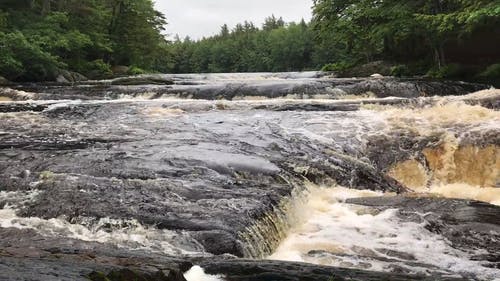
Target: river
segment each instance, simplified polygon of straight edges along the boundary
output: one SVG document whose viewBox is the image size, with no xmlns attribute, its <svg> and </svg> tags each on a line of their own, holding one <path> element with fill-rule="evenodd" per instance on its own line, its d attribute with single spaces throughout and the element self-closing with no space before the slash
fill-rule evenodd
<svg viewBox="0 0 500 281">
<path fill-rule="evenodd" d="M 169 280 L 348 280 L 500 280 L 500 111 L 500 92 L 484 85 L 455 82 L 387 78 L 337 79 L 320 72 L 298 73 L 149 75 L 75 84 L 23 84 L 0 90 L 0 280 L 22 280 L 35 275 L 40 280 L 95 280 L 106 275 L 112 280 L 127 280 L 124 275 L 156 281 L 162 273 Z"/>
</svg>

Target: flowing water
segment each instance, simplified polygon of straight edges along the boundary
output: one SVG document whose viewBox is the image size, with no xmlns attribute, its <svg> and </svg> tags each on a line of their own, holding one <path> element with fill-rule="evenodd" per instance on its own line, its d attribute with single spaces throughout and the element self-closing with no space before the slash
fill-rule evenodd
<svg viewBox="0 0 500 281">
<path fill-rule="evenodd" d="M 22 85 L 14 89 L 0 89 L 0 235 L 5 238 L 0 247 L 9 248 L 13 236 L 6 231 L 16 231 L 17 235 L 39 235 L 40 243 L 64 248 L 81 246 L 86 249 L 107 245 L 133 255 L 142 253 L 196 259 L 219 257 L 301 262 L 325 266 L 421 276 L 452 276 L 478 280 L 497 280 L 500 276 L 498 250 L 500 243 L 500 193 L 500 113 L 498 109 L 499 91 L 491 90 L 465 95 L 480 86 L 421 81 L 331 79 L 315 72 L 305 73 L 257 74 L 160 75 L 146 78 L 155 85 L 122 80 L 96 81 L 76 86 L 50 85 L 42 86 Z M 194 265 L 183 274 L 188 281 L 224 281 L 224 274 L 206 274 L 204 268 Z M 446 91 L 446 97 L 417 96 L 423 91 L 433 92 Z M 369 198 L 387 203 L 372 204 Z M 454 199 L 477 200 L 488 204 Z M 457 215 L 450 213 L 455 207 Z"/>
<path fill-rule="evenodd" d="M 384 195 L 371 191 L 360 191 L 337 187 L 332 188 L 310 187 L 307 198 L 300 207 L 301 215 L 298 219 L 286 238 L 269 258 L 270 259 L 304 262 L 324 265 L 392 272 L 399 272 L 424 273 L 432 271 L 439 271 L 445 274 L 478 277 L 485 280 L 491 280 L 499 276 L 499 271 L 495 269 L 489 269 L 482 266 L 481 262 L 471 261 L 469 253 L 454 249 L 445 238 L 426 229 L 426 214 L 418 214 L 422 218 L 421 222 L 410 222 L 404 221 L 397 216 L 397 209 L 393 209 L 377 212 L 365 207 L 345 203 L 346 199 L 352 198 Z"/>
<path fill-rule="evenodd" d="M 293 226 L 287 237 L 268 259 L 285 260 L 380 271 L 426 272 L 430 269 L 449 274 L 459 274 L 487 280 L 499 280 L 500 270 L 484 268 L 480 262 L 471 261 L 470 253 L 454 249 L 447 239 L 426 229 L 425 214 L 417 214 L 423 218 L 421 222 L 404 222 L 397 215 L 397 209 L 391 209 L 379 212 L 367 208 L 346 203 L 345 199 L 352 198 L 385 195 L 371 191 L 361 191 L 337 187 L 330 188 L 320 187 L 309 187 L 307 197 L 298 208 L 297 212 L 302 213 L 300 217 L 293 216 Z M 431 136 L 437 134 L 441 136 L 437 146 L 433 148 L 426 148 L 421 152 L 425 161 L 410 159 L 394 165 L 387 174 L 403 183 L 420 196 L 442 196 L 448 198 L 473 199 L 500 205 L 500 148 L 498 144 L 479 146 L 472 144 L 461 145 L 463 139 L 477 132 L 493 132 L 498 135 L 500 120 L 500 112 L 479 106 L 468 105 L 461 101 L 442 99 L 435 105 L 423 108 L 407 109 L 389 106 L 366 106 L 367 110 L 378 110 L 386 120 L 388 131 L 399 129 L 414 131 L 419 137 Z"/>
</svg>

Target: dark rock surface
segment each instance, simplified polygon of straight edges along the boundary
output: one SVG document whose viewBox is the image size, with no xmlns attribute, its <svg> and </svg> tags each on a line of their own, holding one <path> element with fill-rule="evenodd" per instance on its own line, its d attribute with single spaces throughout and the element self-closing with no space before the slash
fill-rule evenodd
<svg viewBox="0 0 500 281">
<path fill-rule="evenodd" d="M 231 260 L 206 259 L 198 263 L 207 269 L 206 272 L 212 274 L 222 274 L 227 276 L 226 280 L 231 281 L 257 281 L 268 280 L 291 281 L 327 281 L 334 280 L 345 281 L 349 280 L 356 281 L 365 281 L 386 280 L 390 281 L 417 280 L 466 280 L 455 277 L 447 277 L 440 275 L 429 276 L 421 275 L 411 275 L 391 273 L 374 273 L 369 271 L 318 266 L 300 263 L 287 263 L 279 261 L 268 261 L 242 260 Z"/>
<path fill-rule="evenodd" d="M 372 207 L 378 210 L 394 209 L 398 209 L 398 215 L 406 221 L 425 222 L 426 228 L 430 231 L 443 236 L 450 241 L 454 248 L 467 252 L 471 252 L 473 260 L 485 261 L 486 266 L 500 269 L 500 226 L 500 207 L 486 203 L 474 201 L 437 198 L 415 198 L 404 196 L 397 196 L 395 197 L 381 197 L 349 199 L 348 203 Z"/>
<path fill-rule="evenodd" d="M 317 116 L 316 112 L 306 113 L 283 112 L 238 110 L 234 111 L 196 111 L 179 114 L 168 108 L 174 104 L 167 102 L 143 103 L 120 102 L 116 103 L 94 103 L 60 104 L 39 113 L 19 113 L 20 118 L 3 118 L 1 128 L 8 134 L 0 135 L 0 190 L 17 191 L 36 189 L 42 192 L 18 213 L 22 216 L 34 216 L 47 219 L 65 216 L 71 221 L 86 218 L 136 219 L 142 224 L 153 225 L 159 229 L 186 231 L 210 252 L 219 254 L 223 252 L 243 256 L 243 245 L 238 235 L 254 222 L 266 214 L 296 188 L 301 188 L 303 177 L 317 183 L 334 182 L 354 188 L 399 191 L 404 188 L 378 171 L 368 163 L 350 156 L 343 151 L 357 149 L 353 143 L 339 141 L 349 136 L 338 136 L 338 142 L 331 144 L 316 143 L 308 137 L 307 133 L 293 132 L 293 128 Z M 326 112 L 325 118 L 344 118 L 345 112 Z M 319 127 L 311 126 L 309 130 L 322 133 Z M 255 114 L 265 114 L 266 118 L 254 118 Z M 29 171 L 29 176 L 20 176 L 24 171 Z M 343 123 L 336 130 L 343 131 Z"/>
<path fill-rule="evenodd" d="M 453 81 L 442 81 L 415 79 L 405 79 L 385 78 L 381 79 L 363 78 L 312 78 L 326 74 L 312 72 L 306 75 L 276 74 L 248 74 L 248 76 L 233 76 L 229 74 L 197 75 L 143 75 L 132 77 L 117 78 L 112 80 L 81 83 L 77 87 L 60 85 L 22 85 L 18 89 L 31 92 L 37 92 L 35 99 L 114 99 L 126 97 L 144 97 L 150 99 L 170 97 L 216 100 L 220 99 L 231 100 L 252 97 L 281 98 L 291 97 L 305 99 L 314 98 L 341 99 L 345 96 L 371 94 L 379 98 L 390 97 L 412 98 L 430 96 L 463 95 L 490 87 L 485 85 Z"/>
<path fill-rule="evenodd" d="M 59 70 L 55 75 L 56 79 L 55 80 L 56 82 L 64 84 L 80 82 L 86 81 L 89 79 L 83 75 L 79 73 L 65 70 Z"/>
<path fill-rule="evenodd" d="M 447 277 L 439 275 L 430 276 L 381 273 L 368 271 L 338 268 L 287 262 L 237 259 L 225 257 L 195 258 L 182 258 L 140 251 L 130 251 L 109 245 L 70 239 L 58 239 L 43 237 L 30 230 L 8 229 L 0 228 L 0 280 L 91 280 L 99 281 L 107 279 L 121 281 L 135 280 L 154 281 L 184 281 L 182 274 L 195 264 L 206 268 L 206 273 L 224 276 L 224 280 L 231 281 L 260 281 L 265 280 L 294 281 L 309 281 L 349 280 L 356 281 L 379 280 L 397 281 L 408 280 L 467 280 L 459 278 Z"/>
<path fill-rule="evenodd" d="M 12 82 L 11 82 L 5 78 L 1 76 L 0 77 L 0 86 L 7 86 L 12 84 Z"/>
<path fill-rule="evenodd" d="M 72 86 L 59 84 L 21 85 L 12 89 L 0 89 L 0 96 L 21 102 L 0 103 L 0 280 L 160 280 L 183 281 L 181 274 L 195 264 L 202 265 L 209 274 L 224 274 L 227 280 L 395 280 L 458 280 L 430 270 L 426 276 L 385 273 L 274 261 L 239 259 L 266 256 L 274 249 L 264 239 L 276 239 L 288 222 L 271 219 L 284 201 L 305 188 L 305 182 L 400 193 L 408 189 L 385 174 L 387 166 L 436 141 L 434 136 L 416 139 L 407 132 L 400 131 L 381 137 L 388 125 L 373 114 L 359 111 L 366 104 L 421 106 L 435 103 L 433 99 L 413 99 L 429 95 L 463 95 L 486 86 L 454 82 L 384 79 L 328 79 L 319 73 L 291 74 L 227 75 L 158 75 L 121 78 L 107 81 L 91 81 Z M 474 258 L 498 266 L 498 249 L 486 233 L 497 228 L 490 220 L 497 219 L 498 211 L 487 206 L 417 201 L 415 209 L 436 205 L 435 231 L 451 237 L 458 248 L 472 245 L 489 253 Z M 448 231 L 450 223 L 442 218 L 444 210 L 462 209 L 464 216 L 452 218 L 456 224 Z M 483 212 L 480 217 L 490 219 L 478 222 L 484 229 L 477 235 L 472 230 L 475 212 Z M 395 200 L 376 206 L 412 207 L 412 200 L 401 203 Z M 365 95 L 372 98 L 355 101 L 331 101 L 352 95 Z M 236 101 L 241 98 L 296 98 L 292 100 Z M 250 255 L 248 249 L 259 243 L 261 252 Z M 471 239 L 453 233 L 460 230 L 469 231 Z M 386 252 L 396 260 L 406 253 Z M 302 101 L 317 96 L 331 100 Z M 195 100 L 161 99 L 165 97 L 190 98 Z M 483 101 L 494 106 L 495 100 Z M 272 223 L 258 225 L 266 219 Z M 402 98 L 376 99 L 390 96 Z M 409 214 L 405 219 L 414 220 Z"/>
<path fill-rule="evenodd" d="M 462 280 L 438 276 L 430 277 L 379 273 L 367 271 L 308 265 L 304 264 L 273 261 L 244 260 L 220 257 L 201 258 L 174 257 L 162 254 L 138 250 L 131 251 L 108 244 L 81 241 L 76 239 L 64 239 L 41 236 L 32 230 L 23 230 L 11 228 L 0 228 L 0 279 L 5 280 L 23 280 L 31 278 L 31 280 L 85 280 L 89 277 L 94 280 L 100 276 L 115 276 L 121 274 L 127 274 L 143 278 L 138 280 L 183 280 L 179 273 L 187 271 L 194 263 L 208 269 L 206 273 L 215 274 L 223 274 L 226 280 L 329 280 L 333 276 L 339 280 L 407 280 Z M 115 280 L 132 280 L 127 278 Z"/>
</svg>

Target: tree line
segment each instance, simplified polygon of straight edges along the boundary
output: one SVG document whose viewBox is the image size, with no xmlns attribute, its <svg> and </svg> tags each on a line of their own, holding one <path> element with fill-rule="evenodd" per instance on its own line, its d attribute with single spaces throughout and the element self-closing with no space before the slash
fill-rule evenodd
<svg viewBox="0 0 500 281">
<path fill-rule="evenodd" d="M 154 9 L 152 0 L 0 0 L 0 75 L 12 80 L 25 81 L 53 80 L 63 70 L 69 70 L 85 74 L 90 77 L 104 77 L 111 74 L 111 65 L 123 65 L 154 70 L 165 64 L 167 53 L 167 42 L 162 34 L 166 23 L 164 15 Z"/>
<path fill-rule="evenodd" d="M 229 72 L 327 70 L 340 73 L 355 66 L 377 61 L 382 61 L 391 66 L 390 74 L 398 76 L 425 75 L 440 78 L 475 78 L 479 74 L 491 77 L 500 77 L 500 53 L 497 48 L 500 44 L 500 0 L 313 0 L 313 19 L 309 22 L 287 23 L 273 16 L 266 19 L 264 24 L 259 28 L 249 21 L 238 25 L 230 32 L 227 26 L 223 26 L 219 34 L 196 41 L 186 38 L 181 41 L 178 37 L 170 46 L 172 58 L 169 72 Z"/>
<path fill-rule="evenodd" d="M 473 68 L 500 62 L 500 53 L 498 49 L 500 42 L 500 0 L 326 0 L 313 0 L 314 28 L 318 33 L 318 44 L 334 46 L 335 51 L 328 60 L 332 62 L 344 62 L 349 65 L 376 60 L 385 60 L 406 64 L 407 69 L 399 69 L 400 71 L 421 72 L 430 67 L 435 75 L 460 75 L 462 71 L 479 71 L 474 69 L 468 70 L 458 64 L 467 65 Z M 496 65 L 497 71 L 500 71 L 500 67 Z"/>
<path fill-rule="evenodd" d="M 500 53 L 498 49 L 500 42 L 500 0 L 313 0 L 313 19 L 309 22 L 285 23 L 283 19 L 271 15 L 260 27 L 251 22 L 244 22 L 231 29 L 225 24 L 218 34 L 198 40 L 176 37 L 169 42 L 164 36 L 166 21 L 164 15 L 154 9 L 153 0 L 0 0 L 0 75 L 16 81 L 53 80 L 62 69 L 81 73 L 91 78 L 100 78 L 112 75 L 117 66 L 125 66 L 128 74 L 148 72 L 179 73 L 280 71 L 331 70 L 340 73 L 355 66 L 377 61 L 384 61 L 392 65 L 391 72 L 395 75 L 427 74 L 434 77 L 454 77 L 478 75 L 500 76 Z"/>
<path fill-rule="evenodd" d="M 230 31 L 227 25 L 222 26 L 219 34 L 196 41 L 191 40 L 188 36 L 182 40 L 177 37 L 170 45 L 171 55 L 171 64 L 168 70 L 172 72 L 182 73 L 199 72 L 252 72 L 275 71 L 293 71 L 309 69 L 313 69 L 322 63 L 317 59 L 313 58 L 314 48 L 313 32 L 310 25 L 303 21 L 299 23 L 285 23 L 282 18 L 272 16 L 267 18 L 262 26 L 258 27 L 251 22 L 246 22 L 237 25 Z"/>
</svg>

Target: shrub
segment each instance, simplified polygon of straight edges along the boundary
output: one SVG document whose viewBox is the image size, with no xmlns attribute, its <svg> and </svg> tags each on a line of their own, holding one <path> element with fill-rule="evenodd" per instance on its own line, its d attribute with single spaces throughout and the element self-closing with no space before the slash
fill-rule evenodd
<svg viewBox="0 0 500 281">
<path fill-rule="evenodd" d="M 112 76 L 112 72 L 111 67 L 108 63 L 104 62 L 102 59 L 98 59 L 87 63 L 84 67 L 84 71 L 83 71 L 85 75 L 93 79 L 95 79 L 108 78 Z"/>
<path fill-rule="evenodd" d="M 30 43 L 24 35 L 20 32 L 4 33 L 0 32 L 0 45 L 1 49 L 0 54 L 0 74 L 10 80 L 41 81 L 53 79 L 57 69 L 65 65 L 59 61 L 58 58 L 44 51 L 35 44 Z"/>
<path fill-rule="evenodd" d="M 145 74 L 148 73 L 144 70 L 140 68 L 135 66 L 131 66 L 128 71 L 128 74 L 131 75 L 138 75 Z"/>
<path fill-rule="evenodd" d="M 353 66 L 349 63 L 345 62 L 339 62 L 337 63 L 331 63 L 324 66 L 323 67 L 321 70 L 321 71 L 328 72 L 343 72 L 347 70 Z"/>
<path fill-rule="evenodd" d="M 437 69 L 436 67 L 432 68 L 427 72 L 426 76 L 433 78 L 443 79 L 446 78 L 458 78 L 462 77 L 466 74 L 464 69 L 461 65 L 457 64 L 450 64 Z"/>
<path fill-rule="evenodd" d="M 391 67 L 391 76 L 399 77 L 410 76 L 411 76 L 411 72 L 408 66 L 404 65 L 399 65 Z"/>
<path fill-rule="evenodd" d="M 489 66 L 477 76 L 481 77 L 479 78 L 494 79 L 500 79 L 500 63 L 498 64 L 493 64 Z"/>
</svg>

